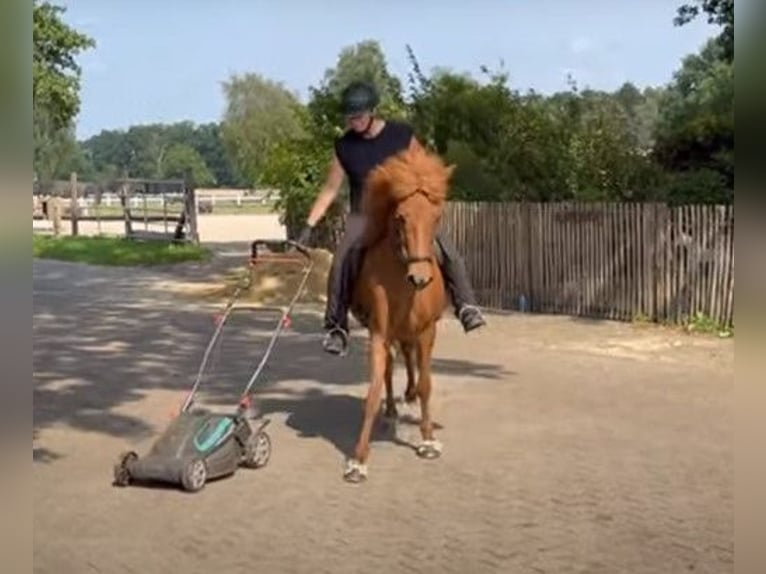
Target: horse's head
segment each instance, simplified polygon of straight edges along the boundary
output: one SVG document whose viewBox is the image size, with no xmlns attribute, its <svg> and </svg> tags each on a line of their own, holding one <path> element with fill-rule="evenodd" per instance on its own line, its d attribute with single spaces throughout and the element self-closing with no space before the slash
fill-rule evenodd
<svg viewBox="0 0 766 574">
<path fill-rule="evenodd" d="M 420 189 L 417 189 L 402 201 L 398 203 L 392 214 L 391 223 L 393 227 L 391 235 L 394 241 L 396 251 L 407 268 L 407 280 L 417 289 L 421 289 L 427 286 L 433 278 L 434 248 L 434 240 L 443 209 L 443 201 L 433 201 L 429 195 Z"/>
<path fill-rule="evenodd" d="M 406 277 L 418 290 L 425 287 L 433 280 L 434 263 L 434 240 L 447 196 L 450 178 L 455 166 L 446 166 L 438 156 L 420 148 L 407 150 L 391 158 L 372 172 L 368 178 L 364 209 L 369 218 L 368 229 L 368 242 L 375 243 L 387 236 L 392 240 L 395 253 L 406 267 Z"/>
</svg>

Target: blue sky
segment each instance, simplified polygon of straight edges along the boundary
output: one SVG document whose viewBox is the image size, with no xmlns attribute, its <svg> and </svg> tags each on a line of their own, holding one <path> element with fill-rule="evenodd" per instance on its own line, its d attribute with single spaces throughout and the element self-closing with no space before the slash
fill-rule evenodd
<svg viewBox="0 0 766 574">
<path fill-rule="evenodd" d="M 572 74 L 581 86 L 612 90 L 628 80 L 640 87 L 668 82 L 683 56 L 696 50 L 718 30 L 701 19 L 679 29 L 671 23 L 680 0 L 389 0 L 385 2 L 368 0 L 59 0 L 68 8 L 64 19 L 95 38 L 98 47 L 79 58 L 83 71 L 78 137 L 85 138 L 104 129 L 128 128 L 131 124 L 188 120 L 203 122 L 221 119 L 224 103 L 220 84 L 232 74 L 253 71 L 283 82 L 289 88 L 305 96 L 308 86 L 318 83 L 326 68 L 333 66 L 342 47 L 367 39 L 377 39 L 385 51 L 391 71 L 405 80 L 408 68 L 405 46 L 409 42 L 425 71 L 437 66 L 478 74 L 482 63 L 496 68 L 502 59 L 514 87 L 523 91 L 531 88 L 544 93 L 565 89 L 567 72 Z"/>
</svg>

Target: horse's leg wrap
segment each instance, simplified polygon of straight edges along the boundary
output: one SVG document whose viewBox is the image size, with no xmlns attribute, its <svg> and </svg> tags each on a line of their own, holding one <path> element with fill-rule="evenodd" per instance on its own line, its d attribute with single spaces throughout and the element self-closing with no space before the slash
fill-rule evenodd
<svg viewBox="0 0 766 574">
<path fill-rule="evenodd" d="M 435 439 L 430 440 L 424 440 L 416 447 L 416 454 L 422 458 L 432 459 L 433 458 L 437 458 L 443 453 L 443 444 L 439 441 Z"/>
<path fill-rule="evenodd" d="M 368 472 L 367 465 L 360 462 L 352 458 L 346 460 L 343 476 L 347 482 L 356 483 L 366 480 Z"/>
</svg>

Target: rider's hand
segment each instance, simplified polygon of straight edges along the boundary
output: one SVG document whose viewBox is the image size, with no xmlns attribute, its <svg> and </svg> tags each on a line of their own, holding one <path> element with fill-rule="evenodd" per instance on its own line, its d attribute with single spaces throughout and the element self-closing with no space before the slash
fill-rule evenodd
<svg viewBox="0 0 766 574">
<path fill-rule="evenodd" d="M 296 240 L 297 243 L 302 246 L 307 246 L 311 238 L 312 230 L 313 232 L 313 227 L 307 224 L 303 229 Z"/>
</svg>

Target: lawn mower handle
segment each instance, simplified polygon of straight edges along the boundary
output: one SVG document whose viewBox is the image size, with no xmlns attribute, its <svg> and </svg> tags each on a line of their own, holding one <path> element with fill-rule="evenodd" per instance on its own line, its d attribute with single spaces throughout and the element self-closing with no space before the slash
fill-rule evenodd
<svg viewBox="0 0 766 574">
<path fill-rule="evenodd" d="M 271 240 L 256 240 L 251 243 L 251 254 L 253 259 L 257 259 L 257 252 L 258 246 L 263 246 L 271 250 L 276 247 L 278 251 L 282 250 L 287 246 L 295 249 L 308 260 L 311 261 L 311 255 L 307 248 L 295 241 L 287 239 L 285 240 L 280 240 L 275 239 Z"/>
</svg>

